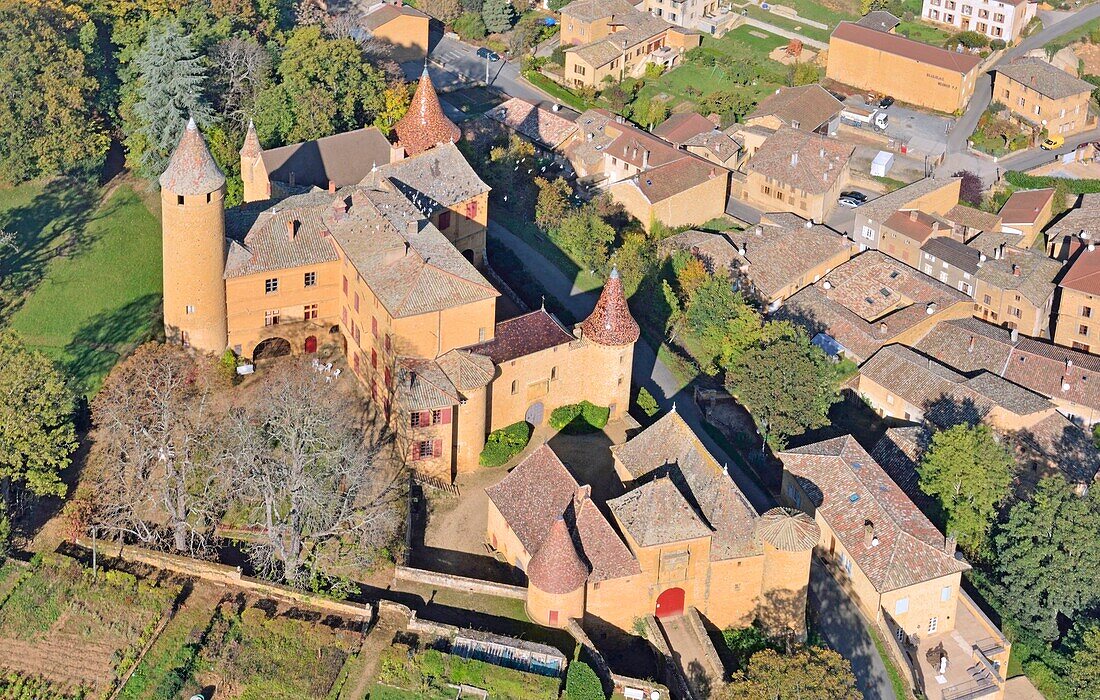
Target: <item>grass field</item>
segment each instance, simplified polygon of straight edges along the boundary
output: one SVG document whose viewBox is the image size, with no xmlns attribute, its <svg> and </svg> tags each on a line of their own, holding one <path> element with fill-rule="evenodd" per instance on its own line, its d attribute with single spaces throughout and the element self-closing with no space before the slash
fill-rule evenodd
<svg viewBox="0 0 1100 700">
<path fill-rule="evenodd" d="M 822 29 L 815 26 L 803 23 L 787 16 L 765 10 L 755 5 L 750 5 L 745 8 L 749 16 L 780 28 L 800 34 L 809 38 L 827 43 L 831 30 Z"/>
<path fill-rule="evenodd" d="M 933 25 L 914 20 L 915 21 L 902 21 L 897 28 L 896 33 L 914 40 L 939 47 L 943 47 L 953 34 L 948 32 Z"/>
<path fill-rule="evenodd" d="M 490 698 L 508 698 L 512 700 L 553 700 L 558 697 L 561 680 L 506 668 L 476 660 L 469 660 L 430 649 L 414 653 L 404 644 L 394 644 L 382 653 L 378 680 L 381 685 L 375 685 L 370 695 L 372 699 L 403 700 L 407 697 L 417 697 L 435 700 L 448 700 L 456 695 L 450 685 L 466 684 L 488 691 Z M 399 691 L 408 691 L 416 695 L 406 695 Z"/>
<path fill-rule="evenodd" d="M 23 279 L 27 295 L 21 300 L 15 298 L 16 290 L 8 290 L 8 308 L 18 307 L 10 321 L 11 327 L 22 335 L 28 343 L 49 355 L 71 375 L 77 392 L 93 394 L 117 359 L 136 343 L 153 336 L 160 325 L 161 264 L 159 223 L 131 187 L 120 186 L 96 209 L 94 196 L 83 190 L 57 181 L 44 186 L 26 186 L 6 191 L 0 201 L 0 221 L 18 221 L 22 249 L 17 260 L 6 260 L 4 266 Z M 36 239 L 27 226 L 43 225 Z M 61 206 L 50 218 L 51 206 Z"/>
<path fill-rule="evenodd" d="M 802 17 L 829 25 L 833 28 L 839 21 L 858 19 L 859 15 L 858 1 L 854 0 L 827 0 L 823 3 L 819 0 L 780 0 L 779 4 L 787 6 L 793 9 Z"/>
</svg>

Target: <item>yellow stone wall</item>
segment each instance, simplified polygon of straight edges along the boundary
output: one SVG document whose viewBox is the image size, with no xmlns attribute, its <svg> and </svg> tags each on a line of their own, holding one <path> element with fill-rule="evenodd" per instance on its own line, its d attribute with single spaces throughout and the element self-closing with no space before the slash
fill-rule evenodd
<svg viewBox="0 0 1100 700">
<path fill-rule="evenodd" d="M 379 27 L 372 32 L 373 37 L 390 45 L 392 58 L 400 61 L 418 59 L 422 59 L 427 55 L 429 47 L 429 26 L 430 20 L 427 16 L 401 15 Z"/>
<path fill-rule="evenodd" d="M 648 231 L 655 220 L 671 228 L 703 224 L 724 214 L 729 186 L 729 171 L 717 165 L 713 167 L 717 176 L 692 188 L 655 203 L 650 203 L 635 184 L 628 181 L 617 183 L 610 188 L 613 199 L 620 204 Z"/>
<path fill-rule="evenodd" d="M 529 584 L 526 602 L 526 610 L 529 618 L 540 625 L 558 628 L 563 628 L 567 626 L 570 619 L 582 619 L 585 612 L 585 586 L 581 586 L 575 591 L 564 594 L 553 594 L 542 590 L 533 584 Z M 551 611 L 557 612 L 556 619 L 551 620 Z"/>
<path fill-rule="evenodd" d="M 1010 112 L 1017 115 L 1029 123 L 1041 126 L 1051 135 L 1069 136 L 1096 128 L 1096 119 L 1089 112 L 1089 107 L 1091 92 L 1087 90 L 1081 93 L 1057 100 L 1052 99 L 1000 72 L 995 72 L 994 77 L 993 95 L 995 100 L 1005 105 Z M 1040 113 L 1034 113 L 1037 106 Z"/>
</svg>

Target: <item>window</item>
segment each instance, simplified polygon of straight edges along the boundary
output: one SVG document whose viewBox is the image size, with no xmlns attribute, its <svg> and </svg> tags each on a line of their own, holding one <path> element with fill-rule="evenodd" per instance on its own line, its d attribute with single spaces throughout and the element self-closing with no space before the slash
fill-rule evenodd
<svg viewBox="0 0 1100 700">
<path fill-rule="evenodd" d="M 517 382 L 518 381 L 514 380 L 511 383 L 511 394 L 513 395 L 517 394 Z"/>
<path fill-rule="evenodd" d="M 991 300 L 991 296 L 987 294 L 983 298 L 983 302 L 986 306 L 990 306 L 992 302 Z"/>
<path fill-rule="evenodd" d="M 421 426 L 421 422 L 422 414 L 420 411 L 415 411 L 410 414 L 410 427 L 416 428 Z"/>
<path fill-rule="evenodd" d="M 469 219 L 476 219 L 478 212 L 478 200 L 473 200 L 466 203 L 466 217 Z"/>
<path fill-rule="evenodd" d="M 420 460 L 437 456 L 437 451 L 440 446 L 440 441 L 436 440 L 425 440 L 413 443 L 413 460 Z"/>
<path fill-rule="evenodd" d="M 342 284 L 343 294 L 347 296 L 349 289 L 349 284 L 347 276 L 345 275 L 342 280 Z"/>
<path fill-rule="evenodd" d="M 872 227 L 866 226 L 862 226 L 862 236 L 866 239 L 870 240 L 874 240 L 875 236 L 875 231 Z"/>
<path fill-rule="evenodd" d="M 950 586 L 944 586 L 941 590 L 941 594 L 940 596 L 941 602 L 946 602 L 950 600 L 952 590 Z"/>
<path fill-rule="evenodd" d="M 177 195 L 177 204 L 181 206 L 184 204 L 184 196 L 182 195 Z"/>
<path fill-rule="evenodd" d="M 356 312 L 359 312 L 360 308 L 360 299 L 358 293 L 355 293 L 353 299 L 354 297 L 354 308 Z"/>
<path fill-rule="evenodd" d="M 552 381 L 557 379 L 557 370 L 556 366 L 551 368 L 550 378 Z"/>
<path fill-rule="evenodd" d="M 1089 332 L 1089 328 L 1087 325 L 1081 324 L 1078 329 L 1078 334 L 1083 336 L 1087 336 Z"/>
<path fill-rule="evenodd" d="M 372 369 L 377 369 L 377 354 L 376 350 L 372 348 L 371 353 L 371 361 Z"/>
<path fill-rule="evenodd" d="M 304 320 L 312 320 L 318 318 L 318 304 L 308 304 L 303 306 L 303 314 Z"/>
<path fill-rule="evenodd" d="M 932 634 L 936 632 L 938 628 L 938 617 L 933 617 L 929 619 L 928 628 L 928 633 Z"/>
<path fill-rule="evenodd" d="M 265 294 L 272 294 L 278 292 L 278 279 L 276 278 L 265 279 Z"/>
<path fill-rule="evenodd" d="M 372 322 L 372 334 L 377 338 L 379 334 L 378 327 L 377 319 L 373 316 L 371 320 Z"/>
<path fill-rule="evenodd" d="M 433 409 L 431 412 L 431 424 L 433 425 L 438 424 L 442 422 L 442 418 L 443 412 L 441 409 Z"/>
<path fill-rule="evenodd" d="M 451 211 L 447 210 L 440 213 L 438 219 L 438 228 L 442 231 L 450 228 Z"/>
<path fill-rule="evenodd" d="M 195 306 L 191 305 L 187 305 L 185 309 L 185 313 L 189 315 L 194 314 L 195 312 Z"/>
<path fill-rule="evenodd" d="M 385 344 L 384 342 L 385 349 L 388 353 L 391 349 L 391 336 L 387 334 L 385 337 Z"/>
<path fill-rule="evenodd" d="M 1070 344 L 1073 349 L 1080 350 L 1085 352 L 1089 352 L 1090 346 L 1087 344 L 1080 343 L 1078 342 L 1074 341 Z"/>
<path fill-rule="evenodd" d="M 908 597 L 904 597 L 897 600 L 895 604 L 895 614 L 899 615 L 907 612 L 909 608 L 909 601 Z"/>
<path fill-rule="evenodd" d="M 279 325 L 280 315 L 280 310 L 277 309 L 265 311 L 265 319 L 264 326 L 270 326 Z"/>
<path fill-rule="evenodd" d="M 1081 308 L 1081 314 L 1080 312 L 1081 317 L 1086 318 L 1091 318 L 1092 312 L 1091 307 L 1085 306 Z"/>
<path fill-rule="evenodd" d="M 316 286 L 316 272 L 305 272 L 304 275 L 304 287 L 311 287 Z"/>
</svg>

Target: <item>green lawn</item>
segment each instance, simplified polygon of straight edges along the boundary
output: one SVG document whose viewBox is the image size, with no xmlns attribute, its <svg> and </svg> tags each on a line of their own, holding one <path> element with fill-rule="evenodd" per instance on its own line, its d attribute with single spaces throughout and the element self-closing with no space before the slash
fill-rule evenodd
<svg viewBox="0 0 1100 700">
<path fill-rule="evenodd" d="M 943 47 L 953 34 L 945 31 L 933 25 L 914 20 L 915 21 L 902 21 L 897 28 L 896 33 L 914 40 L 939 47 Z"/>
<path fill-rule="evenodd" d="M 858 3 L 853 0 L 835 0 L 828 6 L 817 0 L 780 0 L 780 4 L 792 8 L 802 17 L 834 26 L 841 21 L 859 19 Z"/>
<path fill-rule="evenodd" d="M 729 53 L 736 50 L 736 45 L 746 45 L 765 56 L 778 46 L 784 46 L 788 43 L 787 39 L 753 27 L 743 25 L 735 28 L 720 38 L 714 38 L 704 35 L 703 46 L 717 49 Z M 754 34 L 765 34 L 765 37 L 759 37 Z"/>
<path fill-rule="evenodd" d="M 431 649 L 414 653 L 404 644 L 395 644 L 384 651 L 381 657 L 378 681 L 371 693 L 372 700 L 379 698 L 402 700 L 407 697 L 416 697 L 436 699 L 453 698 L 456 692 L 449 686 L 464 684 L 487 690 L 490 698 L 508 698 L 512 700 L 555 700 L 559 696 L 560 679 L 548 677 L 502 667 L 476 660 L 469 660 Z M 416 692 L 414 696 L 392 692 L 395 688 Z"/>
<path fill-rule="evenodd" d="M 95 394 L 104 376 L 126 350 L 155 334 L 160 325 L 161 271 L 160 230 L 158 222 L 131 187 L 121 186 L 97 209 L 47 220 L 53 245 L 65 244 L 65 254 L 49 256 L 37 274 L 24 267 L 23 275 L 40 274 L 42 278 L 11 319 L 11 327 L 24 336 L 28 343 L 49 355 L 71 374 L 76 390 L 82 393 Z M 49 186 L 28 201 L 42 204 L 67 197 L 61 192 L 49 195 Z M 0 217 L 12 217 L 12 209 L 10 204 Z"/>
<path fill-rule="evenodd" d="M 824 30 L 814 26 L 800 22 L 787 16 L 765 10 L 755 5 L 750 5 L 745 8 L 749 16 L 780 28 L 800 34 L 809 38 L 828 43 L 830 30 Z"/>
<path fill-rule="evenodd" d="M 584 111 L 591 106 L 586 101 L 576 94 L 536 71 L 525 71 L 522 76 L 529 82 L 544 92 L 550 95 L 562 103 L 579 111 Z"/>
</svg>

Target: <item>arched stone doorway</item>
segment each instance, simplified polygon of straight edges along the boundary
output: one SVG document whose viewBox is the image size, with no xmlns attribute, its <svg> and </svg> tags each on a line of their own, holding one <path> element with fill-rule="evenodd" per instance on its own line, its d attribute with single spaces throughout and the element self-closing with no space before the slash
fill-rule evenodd
<svg viewBox="0 0 1100 700">
<path fill-rule="evenodd" d="M 271 359 L 284 356 L 291 354 L 291 346 L 288 340 L 278 337 L 272 337 L 261 341 L 256 347 L 253 353 L 253 360 L 258 361 Z"/>
<path fill-rule="evenodd" d="M 304 352 L 308 354 L 316 353 L 318 346 L 318 340 L 316 336 L 312 335 L 306 337 L 304 343 Z"/>
<path fill-rule="evenodd" d="M 661 593 L 657 599 L 654 615 L 659 618 L 664 618 L 676 616 L 683 614 L 685 603 L 685 591 L 680 588 L 671 588 Z"/>
</svg>

